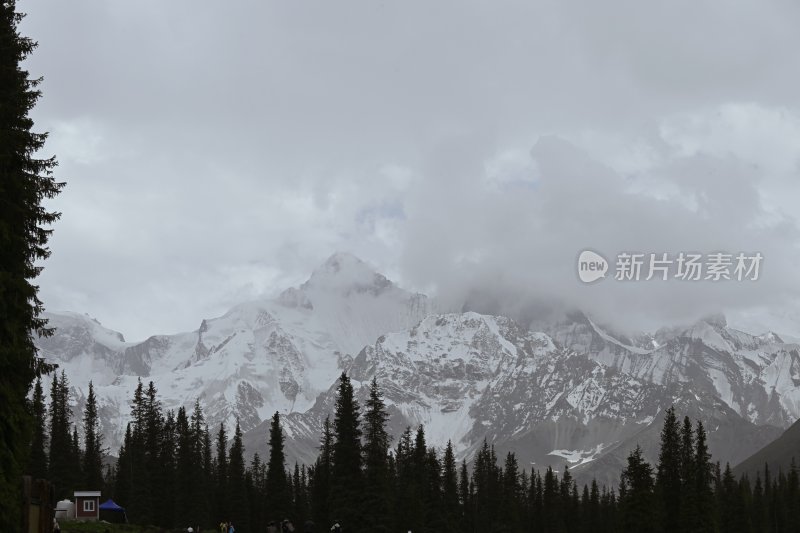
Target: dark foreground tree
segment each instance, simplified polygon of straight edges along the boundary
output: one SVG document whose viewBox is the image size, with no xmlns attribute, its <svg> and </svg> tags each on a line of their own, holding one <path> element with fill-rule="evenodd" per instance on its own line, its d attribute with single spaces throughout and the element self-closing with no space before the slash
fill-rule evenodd
<svg viewBox="0 0 800 533">
<path fill-rule="evenodd" d="M 32 404 L 32 412 L 34 419 L 34 427 L 30 453 L 29 457 L 27 473 L 36 478 L 46 478 L 47 474 L 48 464 L 46 450 L 47 445 L 46 426 L 46 409 L 41 378 L 37 378 L 34 389 Z"/>
<path fill-rule="evenodd" d="M 654 486 L 652 468 L 643 458 L 641 449 L 638 445 L 628 457 L 626 467 L 621 474 L 619 503 L 622 514 L 622 531 L 632 533 L 654 531 Z"/>
<path fill-rule="evenodd" d="M 390 495 L 390 483 L 388 465 L 388 455 L 390 440 L 386 427 L 389 416 L 386 410 L 382 395 L 377 384 L 377 380 L 373 378 L 371 384 L 364 417 L 364 446 L 363 450 L 364 470 L 364 477 L 361 514 L 366 528 L 375 533 L 384 533 L 391 529 L 391 516 L 389 507 Z"/>
<path fill-rule="evenodd" d="M 681 519 L 682 485 L 681 470 L 682 472 L 680 426 L 675 413 L 674 407 L 670 407 L 666 412 L 661 437 L 659 460 L 656 473 L 655 489 L 659 515 L 658 519 L 664 531 L 679 531 Z"/>
<path fill-rule="evenodd" d="M 290 509 L 290 488 L 286 472 L 284 449 L 284 439 L 280 419 L 280 415 L 276 410 L 270 428 L 269 441 L 270 453 L 266 476 L 267 516 L 270 520 L 282 520 L 287 516 Z"/>
<path fill-rule="evenodd" d="M 102 458 L 104 452 L 103 447 L 103 436 L 100 430 L 98 418 L 97 401 L 94 392 L 93 384 L 90 380 L 89 385 L 89 389 L 84 412 L 84 445 L 83 462 L 84 486 L 91 490 L 96 490 L 102 487 L 103 483 L 103 477 L 102 473 L 103 469 Z"/>
<path fill-rule="evenodd" d="M 48 211 L 42 205 L 42 201 L 58 194 L 63 185 L 54 180 L 51 173 L 56 164 L 55 159 L 36 159 L 35 154 L 44 147 L 46 134 L 32 132 L 33 122 L 28 115 L 40 96 L 39 79 L 31 79 L 20 63 L 35 49 L 36 42 L 19 34 L 18 25 L 23 15 L 17 12 L 15 0 L 1 0 L 0 5 L 0 502 L 0 531 L 16 531 L 21 522 L 20 501 L 21 476 L 30 449 L 32 420 L 26 397 L 35 378 L 51 369 L 38 358 L 32 334 L 47 335 L 46 320 L 41 317 L 42 305 L 37 296 L 38 287 L 32 283 L 42 269 L 35 262 L 48 256 L 47 242 L 51 231 L 45 227 L 57 220 L 60 214 Z"/>
<path fill-rule="evenodd" d="M 333 458 L 330 501 L 330 510 L 334 515 L 332 519 L 341 521 L 353 529 L 360 529 L 361 464 L 362 465 L 360 414 L 359 405 L 354 396 L 354 391 L 349 377 L 344 372 L 340 378 L 333 427 L 334 431 Z"/>
<path fill-rule="evenodd" d="M 230 448 L 229 461 L 229 480 L 231 513 L 234 517 L 228 517 L 237 524 L 236 528 L 242 531 L 249 531 L 249 504 L 247 496 L 247 490 L 246 475 L 244 459 L 244 447 L 242 441 L 242 434 L 238 418 L 237 420 L 233 440 Z"/>
<path fill-rule="evenodd" d="M 69 403 L 69 382 L 64 371 L 59 375 L 55 375 L 51 387 L 49 414 L 50 418 L 49 431 L 50 438 L 49 455 L 49 478 L 55 485 L 57 498 L 61 498 L 69 496 L 74 484 L 76 470 L 73 461 L 73 453 L 70 433 L 72 412 Z"/>
</svg>

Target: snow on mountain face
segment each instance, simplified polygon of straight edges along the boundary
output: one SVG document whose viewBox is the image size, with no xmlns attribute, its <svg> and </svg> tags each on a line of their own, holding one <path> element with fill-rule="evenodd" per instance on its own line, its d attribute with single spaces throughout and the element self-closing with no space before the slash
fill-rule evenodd
<svg viewBox="0 0 800 533">
<path fill-rule="evenodd" d="M 547 334 L 526 331 L 508 318 L 465 313 L 429 316 L 411 330 L 384 335 L 373 345 L 363 348 L 348 370 L 362 405 L 368 395 L 368 383 L 375 377 L 382 388 L 391 416 L 391 433 L 397 437 L 406 426 L 425 425 L 428 443 L 442 447 L 451 439 L 458 456 L 469 457 L 487 438 L 502 453 L 513 450 L 522 464 L 545 466 L 569 458 L 575 458 L 575 465 L 587 463 L 648 427 L 682 389 L 651 382 L 607 366 L 574 351 L 557 346 Z M 291 415 L 287 422 L 297 448 L 293 450 L 301 461 L 312 460 L 323 419 L 333 410 L 336 389 L 333 385 L 307 413 Z"/>
<path fill-rule="evenodd" d="M 431 314 L 432 305 L 424 295 L 406 292 L 350 254 L 336 254 L 314 271 L 308 281 L 274 299 L 242 303 L 220 317 L 203 320 L 194 332 L 151 337 L 142 343 L 127 343 L 122 336 L 79 314 L 49 314 L 56 335 L 37 341 L 43 355 L 65 368 L 74 388 L 72 401 L 80 409 L 90 379 L 94 380 L 100 402 L 101 425 L 111 450 L 116 451 L 129 416 L 129 401 L 138 379 L 153 380 L 167 409 L 190 408 L 199 397 L 211 425 L 242 423 L 248 452 L 265 453 L 267 420 L 275 410 L 284 413 L 290 458 L 310 462 L 316 454 L 323 419 L 333 411 L 336 381 L 342 369 L 352 377 L 363 405 L 369 381 L 375 376 L 384 391 L 390 413 L 390 432 L 397 437 L 407 425 L 425 424 L 429 444 L 442 446 L 451 439 L 461 457 L 469 457 L 486 437 L 502 453 L 515 450 L 522 464 L 557 465 L 566 460 L 586 471 L 610 473 L 635 441 L 656 435 L 662 411 L 678 399 L 689 410 L 715 421 L 716 432 L 708 432 L 716 459 L 733 461 L 752 452 L 774 436 L 775 427 L 784 427 L 800 417 L 800 348 L 771 333 L 755 337 L 729 328 L 722 317 L 710 317 L 691 326 L 628 337 L 575 312 L 564 320 L 543 324 L 541 334 L 530 331 L 507 318 L 471 313 Z"/>
<path fill-rule="evenodd" d="M 152 337 L 141 343 L 125 343 L 120 335 L 105 329 L 87 317 L 74 314 L 48 315 L 57 331 L 53 337 L 37 340 L 43 355 L 65 369 L 74 387 L 76 402 L 85 396 L 89 379 L 94 380 L 103 414 L 101 424 L 111 450 L 117 449 L 129 415 L 128 402 L 139 378 L 153 380 L 167 409 L 190 408 L 200 397 L 210 424 L 226 423 L 230 428 L 238 417 L 244 431 L 254 428 L 277 410 L 284 413 L 306 410 L 312 406 L 318 394 L 327 389 L 363 346 L 372 342 L 381 334 L 410 327 L 427 315 L 429 306 L 426 296 L 404 291 L 353 256 L 336 253 L 300 287 L 287 290 L 276 299 L 239 304 L 221 317 L 203 320 L 195 332 Z"/>
<path fill-rule="evenodd" d="M 786 343 L 776 334 L 752 335 L 729 328 L 723 316 L 708 317 L 688 327 L 661 330 L 653 337 L 654 347 L 648 350 L 626 344 L 611 336 L 583 315 L 576 315 L 570 322 L 555 325 L 549 332 L 558 344 L 582 354 L 606 366 L 632 375 L 639 379 L 668 386 L 677 383 L 690 383 L 698 390 L 718 397 L 741 416 L 757 424 L 770 424 L 784 427 L 800 417 L 800 360 L 798 353 L 800 346 Z"/>
</svg>

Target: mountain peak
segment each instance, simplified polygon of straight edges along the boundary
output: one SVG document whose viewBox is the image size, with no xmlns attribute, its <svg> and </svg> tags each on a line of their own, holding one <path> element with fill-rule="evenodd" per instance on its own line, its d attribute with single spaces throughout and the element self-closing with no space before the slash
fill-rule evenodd
<svg viewBox="0 0 800 533">
<path fill-rule="evenodd" d="M 713 327 L 722 329 L 727 327 L 727 319 L 723 313 L 715 313 L 706 316 L 701 319 L 701 321 L 707 323 Z"/>
<path fill-rule="evenodd" d="M 328 272 L 337 273 L 343 270 L 348 270 L 364 268 L 369 270 L 369 266 L 363 261 L 352 253 L 339 251 L 334 253 L 315 271 L 324 270 Z"/>
<path fill-rule="evenodd" d="M 332 255 L 319 267 L 315 269 L 307 282 L 303 284 L 303 288 L 309 288 L 333 290 L 337 290 L 378 293 L 392 286 L 392 282 L 385 277 L 355 255 L 345 252 L 337 252 Z"/>
</svg>

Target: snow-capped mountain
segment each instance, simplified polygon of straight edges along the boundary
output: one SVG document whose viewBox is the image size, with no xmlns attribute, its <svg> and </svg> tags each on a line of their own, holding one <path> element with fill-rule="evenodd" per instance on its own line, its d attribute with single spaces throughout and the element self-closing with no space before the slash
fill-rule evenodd
<svg viewBox="0 0 800 533">
<path fill-rule="evenodd" d="M 286 290 L 276 299 L 243 303 L 217 318 L 203 320 L 194 332 L 154 336 L 140 343 L 126 343 L 121 334 L 106 329 L 89 317 L 72 313 L 45 315 L 56 329 L 55 336 L 38 340 L 42 355 L 65 370 L 74 387 L 75 402 L 80 401 L 91 379 L 96 387 L 103 414 L 101 424 L 111 450 L 118 449 L 129 415 L 128 402 L 138 380 L 154 381 L 166 408 L 191 407 L 198 397 L 204 406 L 208 421 L 213 427 L 224 421 L 230 428 L 238 417 L 244 431 L 250 430 L 277 411 L 284 413 L 305 411 L 313 405 L 319 393 L 326 390 L 362 347 L 385 332 L 410 328 L 429 313 L 429 303 L 425 296 L 404 291 L 352 255 L 336 253 L 314 272 L 308 281 L 299 287 Z"/>
<path fill-rule="evenodd" d="M 374 376 L 382 386 L 392 417 L 392 433 L 398 436 L 404 427 L 426 424 L 428 441 L 441 447 L 449 438 L 460 455 L 469 457 L 485 438 L 495 445 L 499 454 L 513 450 L 523 464 L 541 466 L 570 464 L 579 473 L 614 485 L 627 452 L 638 443 L 655 459 L 663 411 L 674 403 L 683 414 L 702 419 L 711 428 L 710 441 L 717 460 L 736 462 L 772 439 L 781 431 L 774 425 L 757 423 L 769 413 L 780 413 L 774 419 L 796 417 L 777 403 L 763 405 L 763 414 L 746 417 L 727 404 L 734 396 L 709 387 L 715 383 L 691 364 L 693 379 L 684 379 L 685 372 L 655 372 L 659 367 L 682 368 L 686 361 L 704 354 L 706 365 L 714 371 L 713 354 L 725 361 L 728 356 L 697 343 L 682 351 L 668 347 L 682 345 L 683 334 L 651 351 L 629 345 L 598 327 L 583 315 L 574 315 L 568 322 L 554 325 L 553 336 L 527 331 L 508 318 L 465 313 L 429 316 L 413 329 L 384 335 L 373 345 L 363 348 L 348 371 L 362 401 L 366 399 L 368 383 Z M 335 391 L 333 385 L 308 412 L 292 414 L 287 421 L 301 461 L 312 460 L 323 420 L 333 409 Z M 754 378 L 735 397 L 762 397 L 764 383 Z M 678 352 L 676 364 L 668 365 L 663 359 Z"/>
<path fill-rule="evenodd" d="M 507 318 L 470 312 L 435 314 L 429 298 L 401 289 L 352 255 L 336 254 L 313 272 L 306 284 L 284 291 L 278 298 L 240 304 L 221 317 L 203 320 L 195 332 L 152 337 L 141 343 L 130 343 L 86 316 L 75 314 L 48 314 L 57 334 L 38 342 L 44 356 L 65 368 L 75 388 L 74 400 L 79 406 L 89 378 L 94 380 L 100 398 L 102 426 L 111 450 L 116 450 L 129 414 L 128 401 L 138 379 L 154 380 L 166 408 L 189 407 L 199 398 L 212 425 L 241 420 L 248 452 L 266 453 L 267 418 L 276 410 L 284 413 L 290 458 L 308 462 L 315 458 L 323 419 L 333 411 L 337 376 L 344 370 L 351 376 L 363 401 L 369 381 L 375 376 L 383 390 L 391 413 L 391 433 L 397 437 L 405 427 L 425 424 L 429 444 L 442 446 L 451 439 L 460 457 L 468 457 L 487 438 L 501 454 L 513 449 L 524 465 L 577 467 L 576 473 L 613 484 L 627 453 L 638 441 L 653 460 L 663 411 L 675 402 L 680 413 L 705 420 L 714 459 L 735 463 L 759 449 L 800 417 L 800 348 L 775 334 L 750 335 L 728 327 L 723 317 L 709 317 L 694 324 L 628 337 L 577 312 L 537 325 L 538 333 Z"/>
</svg>

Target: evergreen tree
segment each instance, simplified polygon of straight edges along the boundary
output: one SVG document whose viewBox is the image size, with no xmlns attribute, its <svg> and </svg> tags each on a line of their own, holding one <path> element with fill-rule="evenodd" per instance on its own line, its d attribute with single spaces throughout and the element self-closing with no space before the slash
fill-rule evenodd
<svg viewBox="0 0 800 533">
<path fill-rule="evenodd" d="M 407 427 L 399 438 L 394 455 L 396 472 L 394 488 L 394 529 L 401 531 L 420 531 L 424 523 L 422 496 L 419 492 L 419 487 L 423 480 L 422 475 L 417 464 L 416 447 L 409 427 Z"/>
<path fill-rule="evenodd" d="M 585 518 L 586 516 L 585 524 L 590 525 L 584 529 L 587 532 L 592 531 L 592 528 L 602 523 L 600 500 L 600 491 L 597 482 L 593 478 L 589 494 L 589 498 L 588 507 L 585 511 Z"/>
<path fill-rule="evenodd" d="M 73 424 L 70 446 L 70 464 L 74 466 L 74 467 L 70 474 L 69 483 L 71 487 L 82 487 L 85 474 L 82 469 L 83 461 L 83 455 L 80 447 L 80 443 L 77 426 Z"/>
<path fill-rule="evenodd" d="M 160 440 L 159 461 L 159 470 L 153 474 L 156 484 L 154 488 L 157 496 L 155 500 L 156 508 L 156 523 L 163 527 L 174 527 L 176 512 L 175 506 L 176 496 L 176 448 L 175 444 L 177 440 L 176 423 L 174 412 L 170 410 L 166 415 L 162 428 L 162 435 Z"/>
<path fill-rule="evenodd" d="M 250 507 L 251 523 L 256 524 L 262 524 L 267 523 L 267 515 L 264 504 L 266 501 L 266 465 L 262 462 L 258 453 L 255 453 L 248 471 L 248 496 Z"/>
<path fill-rule="evenodd" d="M 203 471 L 203 478 L 202 482 L 205 487 L 211 487 L 214 482 L 214 470 L 211 440 L 208 425 L 204 425 L 202 432 L 202 442 L 201 447 L 202 451 Z M 213 500 L 213 495 L 209 488 L 209 490 L 204 491 L 207 495 L 207 499 L 209 502 Z"/>
<path fill-rule="evenodd" d="M 371 531 L 379 533 L 386 532 L 391 528 L 391 519 L 389 505 L 389 492 L 390 484 L 388 466 L 389 435 L 386 430 L 388 417 L 382 395 L 378 387 L 376 378 L 372 379 L 364 417 L 364 446 L 363 450 L 364 472 L 364 480 L 362 498 L 362 516 L 365 528 Z"/>
<path fill-rule="evenodd" d="M 229 468 L 227 454 L 227 434 L 224 424 L 220 422 L 220 426 L 217 434 L 216 443 L 215 485 L 214 499 L 216 503 L 216 514 L 221 521 L 227 521 L 231 512 L 229 503 L 228 486 L 229 482 L 228 477 Z"/>
<path fill-rule="evenodd" d="M 425 503 L 425 525 L 422 532 L 438 533 L 445 529 L 445 525 L 442 504 L 442 466 L 435 449 L 431 446 L 428 450 L 426 460 L 426 476 L 427 480 L 426 487 L 427 499 Z"/>
<path fill-rule="evenodd" d="M 175 422 L 176 459 L 175 482 L 175 520 L 177 524 L 190 524 L 194 521 L 193 509 L 195 503 L 191 501 L 193 493 L 192 485 L 195 479 L 194 470 L 198 467 L 194 462 L 193 445 L 190 424 L 185 408 L 181 406 L 178 410 Z"/>
<path fill-rule="evenodd" d="M 694 473 L 694 487 L 692 491 L 694 498 L 694 509 L 696 509 L 696 518 L 692 525 L 691 531 L 699 533 L 709 533 L 715 531 L 714 510 L 714 496 L 712 490 L 712 469 L 706 439 L 706 433 L 702 422 L 698 421 L 696 433 L 696 451 L 693 459 Z"/>
<path fill-rule="evenodd" d="M 455 533 L 460 532 L 461 517 L 459 497 L 458 464 L 457 466 L 451 440 L 448 440 L 445 450 L 443 461 L 442 488 L 443 504 L 443 513 L 445 524 L 445 532 Z"/>
<path fill-rule="evenodd" d="M 414 496 L 417 501 L 415 508 L 419 509 L 419 524 L 412 530 L 421 530 L 425 529 L 428 523 L 428 512 L 432 497 L 428 480 L 428 466 L 427 455 L 428 449 L 423 425 L 419 425 L 415 434 L 414 444 L 411 453 L 410 471 L 411 475 L 415 481 L 413 488 L 414 492 Z"/>
<path fill-rule="evenodd" d="M 153 463 L 146 460 L 146 411 L 145 392 L 140 378 L 135 389 L 131 406 L 130 438 L 127 445 L 128 461 L 130 468 L 127 482 L 129 490 L 126 512 L 130 520 L 139 523 L 152 523 L 153 519 L 151 467 Z"/>
<path fill-rule="evenodd" d="M 735 533 L 743 533 L 750 530 L 745 519 L 745 503 L 742 492 L 733 474 L 729 464 L 727 464 L 722 479 L 722 494 L 720 495 L 720 531 Z"/>
<path fill-rule="evenodd" d="M 298 463 L 295 463 L 294 471 L 292 479 L 293 510 L 292 515 L 297 524 L 303 524 L 309 515 L 308 498 L 308 491 L 306 479 L 305 467 L 300 467 Z"/>
<path fill-rule="evenodd" d="M 75 476 L 75 467 L 70 430 L 72 413 L 69 403 L 69 383 L 64 370 L 59 376 L 55 374 L 51 388 L 51 399 L 49 409 L 50 413 L 50 427 L 49 470 L 50 480 L 55 486 L 57 499 L 67 498 L 74 491 L 73 480 Z"/>
<path fill-rule="evenodd" d="M 653 518 L 654 498 L 652 468 L 643 458 L 641 449 L 638 445 L 628 458 L 626 467 L 621 474 L 619 503 L 622 514 L 622 531 L 629 533 L 642 533 L 651 532 L 656 530 Z"/>
<path fill-rule="evenodd" d="M 145 467 L 149 473 L 149 477 L 152 487 L 153 474 L 155 474 L 159 466 L 159 455 L 161 447 L 163 416 L 160 402 L 157 397 L 157 391 L 152 381 L 150 381 L 144 397 L 143 416 L 143 424 L 141 428 L 143 432 L 143 440 L 145 459 L 146 462 Z"/>
<path fill-rule="evenodd" d="M 462 510 L 461 531 L 472 532 L 475 530 L 474 521 L 474 507 L 472 491 L 470 485 L 470 481 L 467 467 L 466 460 L 462 460 L 459 475 L 459 498 Z"/>
<path fill-rule="evenodd" d="M 320 453 L 314 465 L 311 484 L 312 502 L 312 515 L 315 522 L 320 525 L 326 524 L 330 522 L 332 518 L 329 505 L 333 459 L 333 435 L 329 418 L 326 417 L 323 426 L 323 434 L 321 438 Z"/>
<path fill-rule="evenodd" d="M 361 437 L 359 405 L 355 398 L 351 381 L 346 374 L 342 372 L 338 389 L 333 426 L 334 435 L 330 506 L 335 519 L 340 521 L 346 530 L 361 530 L 362 522 L 360 515 L 361 473 Z"/>
<path fill-rule="evenodd" d="M 35 479 L 46 479 L 48 474 L 48 464 L 46 450 L 47 446 L 46 423 L 46 409 L 42 384 L 41 377 L 37 377 L 35 384 L 31 407 L 34 422 L 33 427 L 33 438 L 31 444 L 31 451 L 26 471 Z"/>
<path fill-rule="evenodd" d="M 126 508 L 131 500 L 133 471 L 133 464 L 131 455 L 132 437 L 131 424 L 127 423 L 126 430 L 119 452 L 115 470 L 115 479 L 113 495 L 113 499 Z"/>
<path fill-rule="evenodd" d="M 206 430 L 205 419 L 199 399 L 196 399 L 190 421 L 191 446 L 190 451 L 195 467 L 193 473 L 193 490 L 191 494 L 195 500 L 194 509 L 194 521 L 201 523 L 206 523 L 210 520 L 211 514 L 208 509 L 209 499 L 207 496 L 207 490 L 203 483 L 209 478 L 204 470 L 205 460 L 203 456 L 204 445 L 203 441 Z"/>
<path fill-rule="evenodd" d="M 788 502 L 789 523 L 787 527 L 791 530 L 800 531 L 800 476 L 794 457 L 791 461 L 789 473 L 787 479 L 786 495 Z"/>
<path fill-rule="evenodd" d="M 538 472 L 533 472 L 531 479 L 530 501 L 531 531 L 538 533 L 544 530 L 544 511 L 543 506 L 544 494 L 544 487 L 542 477 Z"/>
<path fill-rule="evenodd" d="M 750 510 L 750 518 L 752 526 L 752 531 L 759 533 L 769 531 L 767 527 L 767 523 L 768 505 L 765 501 L 765 496 L 760 475 L 757 474 L 752 493 L 752 502 Z"/>
<path fill-rule="evenodd" d="M 695 436 L 690 418 L 685 415 L 681 432 L 680 459 L 681 485 L 681 521 L 681 531 L 690 532 L 694 530 L 699 520 L 699 510 L 696 491 L 697 487 L 697 473 L 695 465 Z"/>
<path fill-rule="evenodd" d="M 145 432 L 146 420 L 146 405 L 145 394 L 141 378 L 139 378 L 137 382 L 137 386 L 134 391 L 134 394 L 131 406 L 131 416 L 133 423 L 132 434 L 135 439 L 142 440 Z"/>
<path fill-rule="evenodd" d="M 670 407 L 666 412 L 663 428 L 661 434 L 660 452 L 655 485 L 657 496 L 656 501 L 658 505 L 658 519 L 662 530 L 666 532 L 675 532 L 679 531 L 681 524 L 682 481 L 681 476 L 681 447 L 680 430 L 675 413 L 674 407 Z"/>
<path fill-rule="evenodd" d="M 17 12 L 15 0 L 4 0 L 0 5 L 0 137 L 0 318 L 0 445 L 0 531 L 14 531 L 20 528 L 20 478 L 27 463 L 32 437 L 33 422 L 26 397 L 35 378 L 53 369 L 38 358 L 32 335 L 48 336 L 51 332 L 41 315 L 42 305 L 37 296 L 39 288 L 31 282 L 42 270 L 37 261 L 49 257 L 47 242 L 52 230 L 45 228 L 58 219 L 59 215 L 42 207 L 42 200 L 55 197 L 64 185 L 51 178 L 56 159 L 38 159 L 34 157 L 44 146 L 46 134 L 32 132 L 33 122 L 29 114 L 42 93 L 36 88 L 42 79 L 31 79 L 21 65 L 37 46 L 35 42 L 19 33 L 18 26 L 24 15 Z"/>
<path fill-rule="evenodd" d="M 284 450 L 284 438 L 280 422 L 280 416 L 277 410 L 273 416 L 270 428 L 269 441 L 270 452 L 266 478 L 267 516 L 269 520 L 280 521 L 287 517 L 291 507 L 291 500 L 290 485 L 287 479 Z"/>
<path fill-rule="evenodd" d="M 563 521 L 564 517 L 561 511 L 560 490 L 558 479 L 551 467 L 548 467 L 543 480 L 542 505 L 542 517 L 543 531 L 556 533 L 564 531 Z"/>
<path fill-rule="evenodd" d="M 238 530 L 247 531 L 250 529 L 249 518 L 249 506 L 245 474 L 244 451 L 242 440 L 242 434 L 238 419 L 237 420 L 234 435 L 230 450 L 229 465 L 229 476 L 230 498 L 231 513 L 233 516 L 228 518 L 235 523 Z"/>
<path fill-rule="evenodd" d="M 84 426 L 83 481 L 85 487 L 90 490 L 96 490 L 101 488 L 103 484 L 103 467 L 102 458 L 104 453 L 103 444 L 103 437 L 99 426 L 96 397 L 94 391 L 93 383 L 90 380 L 88 394 L 84 410 L 84 416 L 83 420 Z"/>
<path fill-rule="evenodd" d="M 499 520 L 506 530 L 511 531 L 518 531 L 522 527 L 521 522 L 521 510 L 519 506 L 521 488 L 520 485 L 520 475 L 516 457 L 513 452 L 509 452 L 506 457 L 503 473 L 502 496 Z"/>
<path fill-rule="evenodd" d="M 573 531 L 577 530 L 578 502 L 577 488 L 569 470 L 569 465 L 565 464 L 560 487 L 560 499 L 562 507 L 562 513 L 565 531 Z"/>
</svg>

